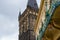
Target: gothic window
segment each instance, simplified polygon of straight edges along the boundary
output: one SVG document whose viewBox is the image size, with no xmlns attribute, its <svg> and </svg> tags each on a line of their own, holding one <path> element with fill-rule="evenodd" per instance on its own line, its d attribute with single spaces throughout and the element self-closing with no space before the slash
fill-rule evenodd
<svg viewBox="0 0 60 40">
<path fill-rule="evenodd" d="M 30 19 L 31 30 L 32 29 L 34 29 L 35 21 L 36 20 L 34 15 L 32 15 Z"/>
<path fill-rule="evenodd" d="M 26 20 L 24 23 L 24 31 L 25 33 L 27 28 L 26 25 Z"/>
<path fill-rule="evenodd" d="M 23 22 L 23 32 L 26 32 L 28 29 L 28 18 L 26 17 Z"/>
<path fill-rule="evenodd" d="M 33 27 L 33 20 L 31 16 L 30 18 L 30 29 L 34 28 Z"/>
<path fill-rule="evenodd" d="M 21 25 L 20 30 L 20 34 L 24 33 L 23 32 L 23 25 Z"/>
<path fill-rule="evenodd" d="M 27 30 L 29 25 L 28 16 L 27 18 L 27 24 L 26 22 L 27 26 Z"/>
</svg>

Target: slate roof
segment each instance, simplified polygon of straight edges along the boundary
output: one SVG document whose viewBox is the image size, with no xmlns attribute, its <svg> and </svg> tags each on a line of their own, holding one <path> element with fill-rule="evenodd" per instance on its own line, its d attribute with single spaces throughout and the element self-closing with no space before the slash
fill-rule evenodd
<svg viewBox="0 0 60 40">
<path fill-rule="evenodd" d="M 38 6 L 36 0 L 28 0 L 28 2 L 27 6 L 31 6 L 30 7 L 35 9 L 36 11 L 38 8 Z"/>
</svg>

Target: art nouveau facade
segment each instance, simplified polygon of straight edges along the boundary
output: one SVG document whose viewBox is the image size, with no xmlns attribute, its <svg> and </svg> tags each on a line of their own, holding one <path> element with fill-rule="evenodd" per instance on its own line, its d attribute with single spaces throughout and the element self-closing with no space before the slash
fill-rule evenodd
<svg viewBox="0 0 60 40">
<path fill-rule="evenodd" d="M 41 3 L 39 13 L 39 17 L 38 15 L 37 20 L 36 24 L 38 24 L 34 26 L 36 27 L 35 30 L 37 36 L 37 40 L 60 40 L 60 0 L 41 0 Z"/>
</svg>

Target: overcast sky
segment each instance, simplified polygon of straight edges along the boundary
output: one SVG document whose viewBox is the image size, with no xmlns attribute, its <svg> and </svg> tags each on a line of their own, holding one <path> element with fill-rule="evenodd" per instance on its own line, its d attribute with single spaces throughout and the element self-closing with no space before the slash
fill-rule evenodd
<svg viewBox="0 0 60 40">
<path fill-rule="evenodd" d="M 23 12 L 25 10 L 28 0 L 0 0 L 0 40 L 18 40 L 18 28 L 19 30 L 18 25 L 18 17 L 19 11 Z M 40 0 L 37 0 L 37 1 L 39 5 Z"/>
</svg>

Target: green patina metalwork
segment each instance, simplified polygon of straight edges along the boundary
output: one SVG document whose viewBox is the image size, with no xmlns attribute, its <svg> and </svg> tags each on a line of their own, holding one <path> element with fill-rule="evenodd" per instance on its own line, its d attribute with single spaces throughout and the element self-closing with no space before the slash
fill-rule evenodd
<svg viewBox="0 0 60 40">
<path fill-rule="evenodd" d="M 39 32 L 39 37 L 38 35 L 37 40 L 42 40 L 42 38 L 48 25 L 50 21 L 51 17 L 52 16 L 54 11 L 56 7 L 60 5 L 60 0 L 52 0 L 52 2 L 49 10 L 47 11 L 46 12 L 46 18 L 43 24 L 42 23 L 42 27 Z"/>
</svg>

